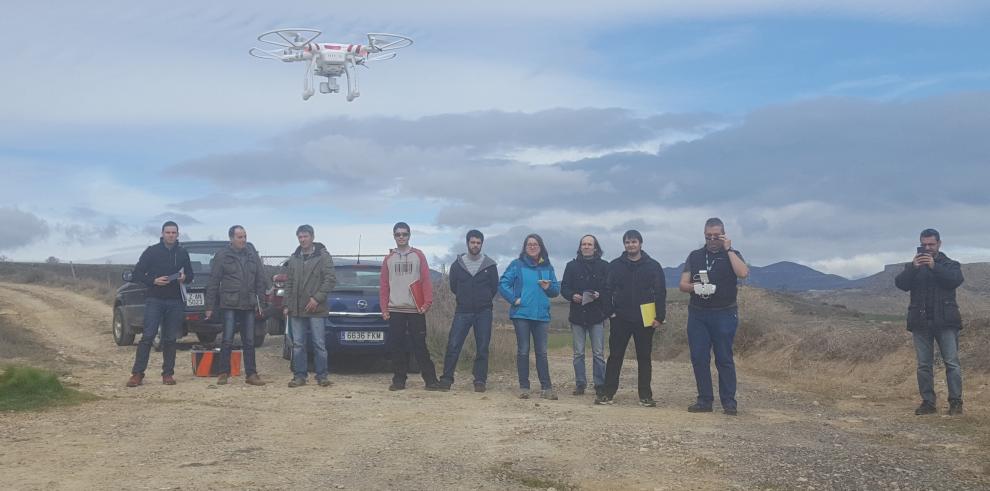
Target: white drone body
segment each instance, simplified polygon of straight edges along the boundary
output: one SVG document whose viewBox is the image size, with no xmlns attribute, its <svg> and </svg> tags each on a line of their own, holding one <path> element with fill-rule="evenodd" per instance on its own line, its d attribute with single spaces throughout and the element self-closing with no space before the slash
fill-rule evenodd
<svg viewBox="0 0 990 491">
<path fill-rule="evenodd" d="M 336 78 L 343 75 L 347 77 L 347 102 L 352 101 L 360 95 L 356 69 L 358 65 L 368 68 L 368 63 L 392 59 L 397 55 L 396 50 L 409 46 L 414 42 L 411 38 L 401 35 L 381 33 L 368 33 L 368 45 L 314 42 L 322 31 L 306 28 L 286 28 L 265 32 L 257 37 L 260 42 L 276 46 L 276 49 L 251 48 L 248 53 L 255 57 L 286 62 L 306 62 L 302 97 L 305 101 L 315 94 L 314 81 L 317 76 L 327 78 L 319 85 L 321 93 L 338 93 L 340 89 Z"/>
</svg>

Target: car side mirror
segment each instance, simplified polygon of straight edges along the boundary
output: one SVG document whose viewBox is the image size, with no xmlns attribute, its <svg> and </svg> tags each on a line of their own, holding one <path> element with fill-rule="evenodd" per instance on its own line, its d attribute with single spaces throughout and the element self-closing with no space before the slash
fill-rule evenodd
<svg viewBox="0 0 990 491">
<path fill-rule="evenodd" d="M 132 273 L 133 272 L 129 270 L 122 272 L 122 280 L 125 282 L 132 282 L 133 277 Z"/>
</svg>

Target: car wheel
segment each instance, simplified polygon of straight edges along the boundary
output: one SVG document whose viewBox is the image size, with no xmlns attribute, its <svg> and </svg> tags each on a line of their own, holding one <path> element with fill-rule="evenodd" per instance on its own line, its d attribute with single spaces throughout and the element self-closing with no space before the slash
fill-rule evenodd
<svg viewBox="0 0 990 491">
<path fill-rule="evenodd" d="M 255 348 L 262 347 L 264 343 L 266 336 L 266 332 L 261 332 L 263 333 L 255 333 L 254 340 L 254 346 Z"/>
<path fill-rule="evenodd" d="M 123 309 L 120 307 L 116 307 L 113 313 L 112 328 L 112 332 L 115 343 L 119 346 L 128 346 L 133 344 L 135 337 L 134 333 L 127 324 Z"/>
<path fill-rule="evenodd" d="M 154 338 L 152 344 L 153 348 L 155 352 L 162 352 L 161 329 L 159 329 Z"/>
<path fill-rule="evenodd" d="M 209 344 L 215 343 L 217 337 L 217 333 L 196 333 L 197 339 L 202 343 L 211 343 Z"/>
<path fill-rule="evenodd" d="M 267 334 L 272 335 L 283 335 L 285 331 L 284 330 L 284 325 L 283 320 L 275 316 L 272 316 L 265 320 L 265 327 Z"/>
</svg>

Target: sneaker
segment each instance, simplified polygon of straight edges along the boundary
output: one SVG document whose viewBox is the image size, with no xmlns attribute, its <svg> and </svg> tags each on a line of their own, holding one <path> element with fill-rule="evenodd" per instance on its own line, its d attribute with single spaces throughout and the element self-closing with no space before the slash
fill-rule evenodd
<svg viewBox="0 0 990 491">
<path fill-rule="evenodd" d="M 255 386 L 264 386 L 266 383 L 260 379 L 259 374 L 251 374 L 246 378 L 245 383 Z"/>
<path fill-rule="evenodd" d="M 391 391 L 397 391 L 404 390 L 406 387 L 404 383 L 402 384 L 397 383 L 393 382 L 393 383 L 389 385 L 388 390 Z"/>
<path fill-rule="evenodd" d="M 578 386 L 580 387 L 577 387 L 573 390 L 572 395 L 576 396 L 580 396 L 585 394 L 585 389 L 586 388 Z"/>
<path fill-rule="evenodd" d="M 449 389 L 444 389 L 442 385 L 438 382 L 431 382 L 425 384 L 425 390 L 430 391 L 445 391 Z"/>
<path fill-rule="evenodd" d="M 445 392 L 449 391 L 452 387 L 452 383 L 450 382 L 442 381 L 442 380 L 437 384 L 439 385 L 439 389 L 438 390 Z"/>
<path fill-rule="evenodd" d="M 733 407 L 725 407 L 727 408 L 723 408 L 723 413 L 726 415 L 733 416 L 737 416 L 738 412 L 737 408 Z"/>
<path fill-rule="evenodd" d="M 226 385 L 228 382 L 229 374 L 219 374 L 216 383 L 218 385 Z"/>
<path fill-rule="evenodd" d="M 519 395 L 518 398 L 521 399 L 528 399 L 530 398 L 530 394 L 529 390 L 522 390 Z"/>
<path fill-rule="evenodd" d="M 293 388 L 294 388 L 306 385 L 307 382 L 305 378 L 298 377 L 294 377 L 288 384 L 288 387 Z"/>
<path fill-rule="evenodd" d="M 639 404 L 644 407 L 656 407 L 656 404 L 657 405 L 655 400 L 651 398 L 644 398 L 639 400 Z"/>
<path fill-rule="evenodd" d="M 600 394 L 595 396 L 594 405 L 613 405 L 615 400 L 611 397 L 604 394 Z"/>
<path fill-rule="evenodd" d="M 320 387 L 330 387 L 332 384 L 332 382 L 325 378 L 321 379 L 318 379 L 317 382 Z"/>
<path fill-rule="evenodd" d="M 696 413 L 713 412 L 713 409 L 711 405 L 707 405 L 700 403 L 696 403 L 688 407 L 687 411 L 692 413 Z"/>
<path fill-rule="evenodd" d="M 920 415 L 937 414 L 937 408 L 932 404 L 926 402 L 922 402 L 922 403 L 915 411 L 915 415 Z"/>
<path fill-rule="evenodd" d="M 540 397 L 544 399 L 553 400 L 558 400 L 558 397 L 556 393 L 553 389 L 546 389 L 541 391 Z"/>
<path fill-rule="evenodd" d="M 963 415 L 963 402 L 960 400 L 957 401 L 950 401 L 949 409 L 948 413 L 951 417 L 951 415 Z"/>
<path fill-rule="evenodd" d="M 164 375 L 162 378 L 164 386 L 165 385 L 176 385 L 176 381 L 172 375 Z"/>
<path fill-rule="evenodd" d="M 126 383 L 126 387 L 136 387 L 142 385 L 144 376 L 144 374 L 140 373 L 133 373 Z"/>
<path fill-rule="evenodd" d="M 486 392 L 486 384 L 482 383 L 475 383 L 474 386 L 474 391 L 477 392 Z"/>
</svg>

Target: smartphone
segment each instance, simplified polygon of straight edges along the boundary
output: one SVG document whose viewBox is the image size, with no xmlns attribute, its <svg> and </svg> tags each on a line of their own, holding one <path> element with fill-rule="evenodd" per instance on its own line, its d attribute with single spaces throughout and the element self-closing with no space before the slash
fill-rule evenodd
<svg viewBox="0 0 990 491">
<path fill-rule="evenodd" d="M 924 246 L 919 246 L 916 248 L 918 256 L 919 255 L 924 254 L 928 254 L 927 253 Z"/>
</svg>

